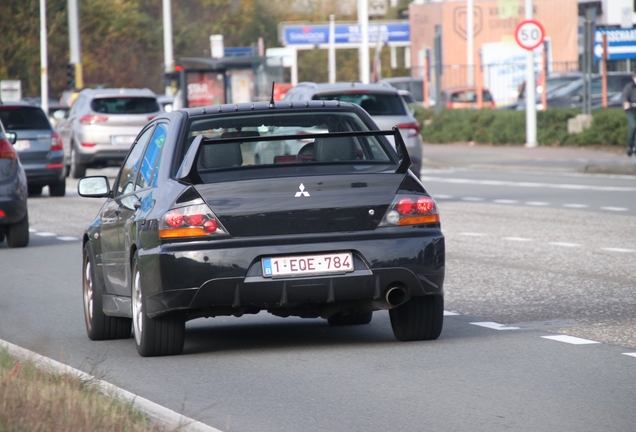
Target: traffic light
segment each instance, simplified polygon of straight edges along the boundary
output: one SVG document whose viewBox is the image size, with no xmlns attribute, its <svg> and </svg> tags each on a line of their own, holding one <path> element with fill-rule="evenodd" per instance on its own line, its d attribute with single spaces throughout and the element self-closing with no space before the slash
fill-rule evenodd
<svg viewBox="0 0 636 432">
<path fill-rule="evenodd" d="M 68 87 L 73 91 L 76 87 L 76 69 L 75 64 L 67 64 L 67 81 Z"/>
</svg>

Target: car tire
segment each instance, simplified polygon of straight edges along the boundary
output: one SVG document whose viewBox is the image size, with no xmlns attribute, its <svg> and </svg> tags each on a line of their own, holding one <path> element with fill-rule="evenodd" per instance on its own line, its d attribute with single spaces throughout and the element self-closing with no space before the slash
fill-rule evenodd
<svg viewBox="0 0 636 432">
<path fill-rule="evenodd" d="M 146 300 L 141 283 L 141 278 L 138 257 L 135 253 L 132 271 L 132 299 L 133 325 L 136 347 L 139 354 L 143 357 L 177 355 L 182 352 L 185 338 L 185 319 L 181 313 L 169 313 L 156 318 L 150 318 L 146 313 Z"/>
<path fill-rule="evenodd" d="M 80 179 L 86 175 L 86 165 L 79 162 L 77 155 L 77 152 L 73 146 L 71 149 L 70 176 L 75 179 Z"/>
<path fill-rule="evenodd" d="M 443 325 L 443 296 L 435 295 L 423 296 L 413 297 L 405 303 L 395 308 L 389 310 L 390 319 L 393 332 L 396 339 L 403 341 L 432 340 L 437 339 L 441 332 Z"/>
<path fill-rule="evenodd" d="M 369 324 L 371 322 L 373 315 L 373 311 L 367 312 L 359 312 L 351 310 L 347 313 L 340 312 L 335 314 L 328 318 L 329 325 L 334 326 L 361 325 Z"/>
<path fill-rule="evenodd" d="M 0 243 L 2 243 L 5 239 L 5 234 L 4 232 L 0 232 Z"/>
<path fill-rule="evenodd" d="M 39 185 L 28 185 L 27 190 L 28 188 L 28 195 L 31 196 L 39 196 L 42 194 L 43 186 Z"/>
<path fill-rule="evenodd" d="M 103 340 L 122 339 L 129 338 L 131 334 L 132 319 L 128 318 L 108 316 L 103 313 L 102 302 L 102 285 L 98 277 L 91 244 L 89 241 L 83 248 L 83 303 L 86 329 L 89 339 L 94 340 Z"/>
<path fill-rule="evenodd" d="M 13 248 L 17 248 L 26 247 L 29 242 L 29 231 L 28 212 L 20 222 L 7 226 L 6 237 L 8 247 Z"/>
<path fill-rule="evenodd" d="M 49 192 L 50 196 L 57 197 L 61 197 L 65 196 L 66 188 L 66 178 L 64 178 L 64 179 L 56 183 L 48 185 L 49 189 Z"/>
</svg>

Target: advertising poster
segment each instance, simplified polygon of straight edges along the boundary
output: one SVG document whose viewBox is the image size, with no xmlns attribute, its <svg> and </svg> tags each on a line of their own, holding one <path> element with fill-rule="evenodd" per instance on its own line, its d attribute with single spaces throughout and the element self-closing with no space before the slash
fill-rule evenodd
<svg viewBox="0 0 636 432">
<path fill-rule="evenodd" d="M 225 98 L 225 75 L 217 72 L 205 72 L 187 71 L 187 94 L 189 107 L 196 107 L 222 104 L 226 103 Z"/>
</svg>

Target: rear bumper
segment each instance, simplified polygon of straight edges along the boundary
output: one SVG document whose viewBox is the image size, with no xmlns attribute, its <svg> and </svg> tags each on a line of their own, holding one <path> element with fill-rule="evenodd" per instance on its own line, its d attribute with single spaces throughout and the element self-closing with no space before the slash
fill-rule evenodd
<svg viewBox="0 0 636 432">
<path fill-rule="evenodd" d="M 43 165 L 25 165 L 25 170 L 27 177 L 27 181 L 29 185 L 41 185 L 43 186 L 60 182 L 64 180 L 65 176 L 65 169 L 61 161 L 59 161 L 60 167 L 52 168 L 48 168 Z"/>
<path fill-rule="evenodd" d="M 392 237 L 353 233 L 341 240 L 300 243 L 289 238 L 289 243 L 248 241 L 240 242 L 228 241 L 227 245 L 209 242 L 166 244 L 151 249 L 139 251 L 142 285 L 146 295 L 146 310 L 151 317 L 175 310 L 186 310 L 193 316 L 209 316 L 242 313 L 246 310 L 287 310 L 296 315 L 310 314 L 320 315 L 321 311 L 340 304 L 347 304 L 376 309 L 382 308 L 370 306 L 380 302 L 388 288 L 397 285 L 405 288 L 410 296 L 443 295 L 445 256 L 444 237 L 439 229 L 413 229 L 413 235 Z M 263 277 L 260 259 L 264 257 L 321 253 L 321 252 L 350 251 L 354 254 L 354 271 L 346 274 L 275 278 Z"/>
<path fill-rule="evenodd" d="M 107 144 L 98 144 L 92 147 L 84 147 L 80 148 L 76 155 L 80 163 L 90 166 L 119 166 L 129 152 L 130 147 L 122 146 L 115 146 Z"/>
</svg>

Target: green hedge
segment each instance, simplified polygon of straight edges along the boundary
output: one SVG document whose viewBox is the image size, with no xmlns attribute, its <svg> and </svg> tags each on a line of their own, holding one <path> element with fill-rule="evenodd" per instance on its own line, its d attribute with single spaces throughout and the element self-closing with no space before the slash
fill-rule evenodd
<svg viewBox="0 0 636 432">
<path fill-rule="evenodd" d="M 431 143 L 445 143 L 470 142 L 499 145 L 525 144 L 526 140 L 525 121 L 525 111 L 484 109 L 480 110 L 460 109 L 462 110 L 443 109 L 439 116 L 435 116 L 435 110 L 415 107 L 415 115 L 420 124 L 423 141 Z M 567 121 L 581 112 L 577 109 L 552 108 L 546 111 L 537 111 L 537 140 L 539 144 L 547 146 L 560 145 L 564 146 L 571 145 L 602 145 L 625 146 L 628 127 L 625 115 L 622 109 L 612 108 L 594 110 L 592 127 L 579 134 L 569 134 L 567 130 Z"/>
</svg>

